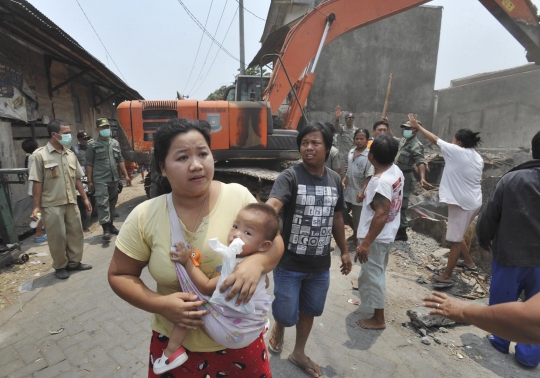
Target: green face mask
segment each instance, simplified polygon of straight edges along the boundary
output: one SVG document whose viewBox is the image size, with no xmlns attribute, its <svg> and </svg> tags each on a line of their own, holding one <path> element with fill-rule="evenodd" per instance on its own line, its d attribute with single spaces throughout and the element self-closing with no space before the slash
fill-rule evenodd
<svg viewBox="0 0 540 378">
<path fill-rule="evenodd" d="M 403 133 L 403 137 L 407 139 L 413 136 L 413 131 L 411 130 L 404 130 Z"/>
<path fill-rule="evenodd" d="M 105 138 L 109 138 L 111 134 L 111 130 L 109 129 L 102 129 L 104 130 L 100 130 L 100 132 L 99 132 L 101 136 Z"/>
<path fill-rule="evenodd" d="M 68 145 L 69 147 L 72 141 L 72 135 L 70 134 L 56 134 L 61 136 L 61 138 L 62 139 L 58 140 L 60 144 L 67 147 Z"/>
</svg>

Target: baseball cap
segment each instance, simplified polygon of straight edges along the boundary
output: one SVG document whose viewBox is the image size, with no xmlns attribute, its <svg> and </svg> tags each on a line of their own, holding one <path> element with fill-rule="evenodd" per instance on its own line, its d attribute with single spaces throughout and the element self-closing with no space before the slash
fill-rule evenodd
<svg viewBox="0 0 540 378">
<path fill-rule="evenodd" d="M 98 128 L 101 127 L 106 126 L 110 126 L 110 124 L 107 118 L 100 118 L 96 120 L 96 125 Z"/>
<path fill-rule="evenodd" d="M 77 134 L 77 139 L 81 139 L 82 138 L 86 139 L 90 139 L 85 131 L 79 131 Z"/>
<path fill-rule="evenodd" d="M 353 118 L 353 119 L 355 118 L 353 113 L 352 112 L 348 112 L 347 114 L 346 112 L 345 119 L 349 118 Z"/>
</svg>

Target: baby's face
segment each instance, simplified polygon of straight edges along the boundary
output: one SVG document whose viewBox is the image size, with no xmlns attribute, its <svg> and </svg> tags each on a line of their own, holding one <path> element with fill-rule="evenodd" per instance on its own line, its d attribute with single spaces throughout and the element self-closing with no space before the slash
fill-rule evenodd
<svg viewBox="0 0 540 378">
<path fill-rule="evenodd" d="M 260 213 L 246 210 L 241 210 L 238 214 L 228 235 L 228 244 L 230 244 L 234 239 L 239 238 L 244 242 L 243 251 L 241 255 L 247 255 L 259 251 L 264 241 L 266 240 L 264 232 L 264 219 Z"/>
</svg>

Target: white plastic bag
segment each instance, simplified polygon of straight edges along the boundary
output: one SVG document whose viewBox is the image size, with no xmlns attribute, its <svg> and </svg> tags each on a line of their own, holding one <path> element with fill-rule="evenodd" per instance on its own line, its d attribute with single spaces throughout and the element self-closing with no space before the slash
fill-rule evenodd
<svg viewBox="0 0 540 378">
<path fill-rule="evenodd" d="M 236 256 L 242 252 L 243 241 L 238 238 L 233 240 L 233 241 L 228 247 L 219 242 L 217 238 L 208 239 L 209 246 L 216 252 L 222 255 L 222 266 L 221 275 L 217 284 L 216 288 L 209 301 L 212 303 L 228 307 L 244 314 L 250 314 L 254 312 L 255 308 L 255 304 L 251 301 L 246 304 L 242 304 L 236 307 L 235 303 L 238 297 L 238 293 L 234 298 L 229 301 L 224 301 L 231 288 L 228 288 L 225 292 L 220 293 L 219 289 L 226 278 L 233 272 L 237 262 Z M 255 292 L 260 290 L 261 283 L 260 281 Z M 264 286 L 264 276 L 261 280 Z"/>
</svg>

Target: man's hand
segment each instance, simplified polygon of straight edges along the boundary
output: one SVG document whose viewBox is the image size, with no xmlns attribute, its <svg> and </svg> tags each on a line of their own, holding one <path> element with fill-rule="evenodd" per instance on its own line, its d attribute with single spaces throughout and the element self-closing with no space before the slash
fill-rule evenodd
<svg viewBox="0 0 540 378">
<path fill-rule="evenodd" d="M 336 120 L 339 120 L 341 116 L 342 116 L 344 112 L 342 111 L 340 106 L 338 104 L 335 108 L 335 116 Z"/>
<path fill-rule="evenodd" d="M 443 293 L 437 292 L 432 292 L 432 296 L 425 297 L 424 300 L 423 306 L 429 308 L 434 309 L 428 314 L 433 315 L 438 315 L 443 316 L 460 323 L 464 322 L 464 316 L 463 312 L 468 303 L 449 296 Z"/>
<path fill-rule="evenodd" d="M 344 189 L 346 189 L 346 176 L 342 181 L 343 190 Z"/>
<path fill-rule="evenodd" d="M 86 208 L 86 212 L 90 214 L 92 213 L 92 207 L 91 203 L 88 199 L 87 197 L 84 201 L 84 203 Z"/>
<path fill-rule="evenodd" d="M 340 266 L 340 270 L 343 275 L 348 275 L 350 272 L 352 268 L 352 264 L 348 251 L 342 253 L 341 258 L 342 263 Z"/>
<path fill-rule="evenodd" d="M 365 197 L 365 192 L 362 190 L 357 194 L 356 199 L 357 203 L 362 203 Z"/>
<path fill-rule="evenodd" d="M 37 214 L 40 213 L 41 213 L 40 207 L 34 207 L 34 208 L 32 212 L 30 217 L 32 221 L 37 221 L 38 219 Z"/>
<path fill-rule="evenodd" d="M 354 262 L 359 262 L 362 264 L 366 263 L 368 261 L 368 257 L 370 252 L 370 245 L 366 245 L 363 241 L 357 248 L 356 254 L 355 255 Z"/>
<path fill-rule="evenodd" d="M 132 181 L 130 177 L 129 177 L 127 174 L 125 178 L 126 182 L 126 186 L 130 186 Z"/>
<path fill-rule="evenodd" d="M 417 116 L 412 114 L 413 113 L 409 113 L 408 116 L 410 127 L 417 129 L 418 129 L 421 127 L 418 123 L 417 120 Z"/>
<path fill-rule="evenodd" d="M 92 182 L 88 182 L 88 191 L 92 193 L 94 192 L 94 183 Z"/>
<path fill-rule="evenodd" d="M 191 246 L 189 244 L 185 244 L 182 242 L 180 242 L 175 244 L 176 250 L 176 252 L 171 250 L 170 255 L 171 259 L 173 262 L 177 262 L 183 265 L 185 265 L 188 261 L 191 256 L 192 250 Z"/>
<path fill-rule="evenodd" d="M 389 121 L 388 117 L 382 117 L 381 115 L 381 120 L 382 120 L 388 123 L 389 125 Z"/>
<path fill-rule="evenodd" d="M 420 182 L 421 186 L 422 186 L 428 189 L 432 189 L 436 187 L 430 184 L 424 179 L 420 179 Z"/>
</svg>

